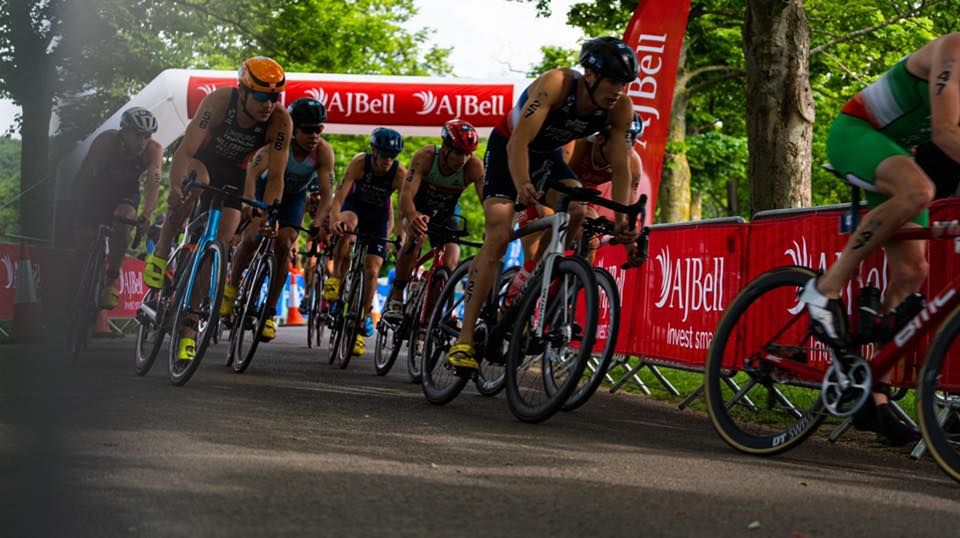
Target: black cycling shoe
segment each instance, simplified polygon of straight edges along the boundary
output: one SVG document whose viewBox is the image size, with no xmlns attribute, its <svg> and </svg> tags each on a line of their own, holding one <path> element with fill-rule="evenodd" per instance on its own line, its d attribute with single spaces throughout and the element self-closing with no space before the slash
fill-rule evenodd
<svg viewBox="0 0 960 538">
<path fill-rule="evenodd" d="M 896 447 L 918 442 L 922 438 L 918 429 L 900 419 L 890 404 L 876 405 L 877 433 L 877 438 L 879 442 L 886 445 Z"/>
</svg>

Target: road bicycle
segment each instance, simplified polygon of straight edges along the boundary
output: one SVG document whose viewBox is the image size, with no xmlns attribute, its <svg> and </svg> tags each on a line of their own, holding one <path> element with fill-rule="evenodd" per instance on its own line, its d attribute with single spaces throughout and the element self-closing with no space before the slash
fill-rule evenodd
<svg viewBox="0 0 960 538">
<path fill-rule="evenodd" d="M 960 351 L 957 341 L 960 336 L 960 275 L 935 292 L 915 315 L 906 317 L 897 327 L 871 339 L 857 338 L 857 343 L 871 343 L 876 347 L 868 362 L 855 345 L 844 348 L 822 344 L 811 335 L 808 314 L 798 298 L 803 286 L 818 274 L 808 267 L 790 266 L 769 270 L 753 280 L 733 299 L 719 323 L 707 357 L 705 372 L 705 396 L 712 425 L 724 441 L 736 450 L 764 457 L 779 454 L 796 447 L 814 433 L 828 416 L 847 417 L 854 415 L 868 400 L 875 381 L 888 374 L 904 357 L 923 350 L 927 335 L 937 329 L 926 349 L 924 364 L 917 381 L 917 412 L 923 439 L 937 463 L 950 476 L 960 482 L 960 370 L 951 358 Z M 960 252 L 960 221 L 933 222 L 931 228 L 906 228 L 895 233 L 892 240 L 954 240 L 955 252 Z M 859 214 L 857 202 L 851 212 Z"/>
<path fill-rule="evenodd" d="M 545 217 L 515 231 L 513 239 L 550 229 L 551 233 L 548 246 L 531 277 L 524 285 L 515 301 L 504 311 L 501 306 L 498 286 L 493 286 L 480 311 L 475 330 L 474 345 L 477 360 L 505 366 L 505 380 L 508 404 L 515 417 L 526 422 L 540 422 L 555 414 L 578 387 L 595 341 L 598 312 L 598 293 L 595 273 L 583 257 L 564 253 L 569 218 L 568 209 L 571 202 L 589 202 L 628 215 L 631 226 L 635 226 L 636 217 L 644 213 L 645 195 L 635 205 L 627 206 L 600 197 L 599 191 L 556 184 L 549 187 L 562 193 L 560 209 L 553 215 Z M 428 401 L 440 405 L 453 401 L 476 372 L 465 372 L 451 366 L 445 360 L 446 354 L 459 337 L 465 291 L 469 275 L 469 264 L 462 264 L 451 276 L 441 295 L 428 323 L 424 356 L 422 389 Z M 502 282 L 499 267 L 493 281 Z"/>
</svg>

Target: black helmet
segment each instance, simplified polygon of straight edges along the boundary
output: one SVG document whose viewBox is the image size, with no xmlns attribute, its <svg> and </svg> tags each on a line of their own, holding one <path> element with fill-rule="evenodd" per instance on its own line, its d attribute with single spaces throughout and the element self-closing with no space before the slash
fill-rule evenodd
<svg viewBox="0 0 960 538">
<path fill-rule="evenodd" d="M 380 127 L 373 131 L 371 137 L 371 146 L 379 151 L 388 157 L 395 157 L 404 149 L 404 142 L 400 133 L 395 130 L 388 128 Z"/>
<path fill-rule="evenodd" d="M 325 107 L 321 102 L 310 98 L 299 98 L 288 106 L 288 111 L 295 127 L 301 125 L 314 125 L 324 123 L 327 118 Z"/>
<path fill-rule="evenodd" d="M 580 57 L 580 65 L 594 72 L 600 76 L 619 82 L 628 83 L 636 79 L 638 72 L 638 61 L 635 51 L 620 39 L 606 36 L 592 39 L 585 42 L 581 48 Z"/>
</svg>

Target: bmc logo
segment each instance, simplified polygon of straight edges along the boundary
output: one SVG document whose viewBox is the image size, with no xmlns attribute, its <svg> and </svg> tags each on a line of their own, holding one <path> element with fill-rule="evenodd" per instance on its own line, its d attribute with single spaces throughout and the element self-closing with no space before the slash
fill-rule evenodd
<svg viewBox="0 0 960 538">
<path fill-rule="evenodd" d="M 421 110 L 416 113 L 421 116 L 432 114 L 447 117 L 478 116 L 499 116 L 504 114 L 505 99 L 503 95 L 493 95 L 486 99 L 482 99 L 476 95 L 464 95 L 460 94 L 452 95 L 442 95 L 438 98 L 433 91 L 428 90 L 424 91 L 417 91 L 412 95 L 421 101 Z"/>
<path fill-rule="evenodd" d="M 695 257 L 672 259 L 669 246 L 663 248 L 656 258 L 660 267 L 662 277 L 659 300 L 654 304 L 658 308 L 675 308 L 683 311 L 682 321 L 687 321 L 690 311 L 721 311 L 724 306 L 723 278 L 726 260 L 722 257 L 699 258 Z"/>
</svg>

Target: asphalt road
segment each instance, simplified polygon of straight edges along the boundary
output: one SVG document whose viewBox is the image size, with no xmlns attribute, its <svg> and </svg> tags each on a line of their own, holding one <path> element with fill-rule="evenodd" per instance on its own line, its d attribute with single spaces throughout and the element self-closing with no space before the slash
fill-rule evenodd
<svg viewBox="0 0 960 538">
<path fill-rule="evenodd" d="M 912 536 L 955 535 L 960 527 L 960 485 L 946 478 L 928 457 L 916 463 L 903 450 L 880 449 L 863 436 L 833 445 L 820 438 L 776 459 L 758 459 L 731 452 L 714 433 L 705 415 L 632 394 L 598 394 L 586 407 L 535 426 L 518 422 L 510 414 L 503 396 L 490 399 L 468 390 L 445 408 L 427 404 L 418 386 L 408 383 L 402 363 L 387 378 L 373 375 L 372 358 L 355 359 L 346 371 L 326 365 L 325 356 L 305 348 L 304 329 L 283 328 L 277 341 L 262 347 L 247 373 L 238 376 L 221 365 L 222 348 L 212 348 L 196 376 L 184 388 L 170 386 L 161 360 L 146 378 L 133 375 L 133 339 L 100 340 L 71 367 L 47 347 L 0 346 L 0 537 L 66 536 L 496 536 Z"/>
</svg>

